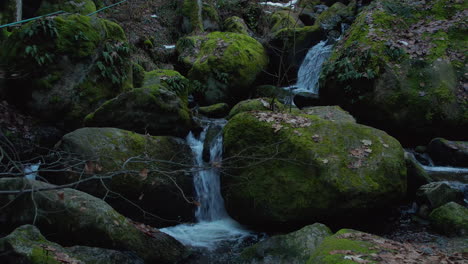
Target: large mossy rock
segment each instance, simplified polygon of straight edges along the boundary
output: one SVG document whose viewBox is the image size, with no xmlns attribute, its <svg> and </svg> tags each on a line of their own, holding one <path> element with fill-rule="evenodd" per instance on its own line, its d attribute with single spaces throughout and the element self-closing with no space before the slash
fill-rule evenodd
<svg viewBox="0 0 468 264">
<path fill-rule="evenodd" d="M 176 93 L 161 85 L 154 85 L 141 88 L 136 88 L 122 94 L 102 104 L 95 112 L 90 114 L 85 118 L 84 123 L 87 126 L 100 127 L 114 127 L 133 131 L 144 134 L 148 133 L 152 135 L 172 135 L 184 137 L 194 125 L 191 114 L 186 101 L 179 97 Z"/>
<path fill-rule="evenodd" d="M 144 262 L 139 258 L 130 254 L 120 252 L 115 250 L 77 246 L 65 248 L 58 244 L 47 240 L 34 225 L 25 225 L 16 229 L 9 235 L 0 239 L 0 261 L 4 264 L 16 264 L 20 263 L 39 264 L 47 263 L 54 264 L 62 262 L 69 263 L 96 264 L 112 264 L 116 263 L 123 264 L 143 264 Z"/>
<path fill-rule="evenodd" d="M 332 235 L 331 230 L 323 224 L 315 223 L 315 224 L 307 226 L 297 231 L 284 235 L 277 235 L 260 242 L 244 250 L 239 259 L 239 263 L 266 264 L 272 263 L 279 264 L 303 264 L 308 260 L 311 254 L 322 241 L 326 237 Z"/>
<path fill-rule="evenodd" d="M 30 193 L 19 194 L 0 197 L 0 204 L 2 204 L 2 215 L 1 222 L 3 231 L 9 231 L 21 225 L 31 223 L 35 221 L 37 226 L 46 234 L 50 234 L 49 239 L 64 245 L 81 245 L 114 249 L 134 252 L 148 263 L 174 263 L 184 258 L 187 254 L 186 248 L 172 237 L 158 231 L 146 233 L 139 229 L 137 225 L 118 213 L 104 201 L 88 194 L 72 189 L 53 189 L 57 186 L 42 182 L 20 178 L 1 178 L 0 183 L 0 190 L 7 191 L 26 189 L 47 189 L 36 193 L 32 198 Z"/>
<path fill-rule="evenodd" d="M 461 167 L 468 167 L 468 141 L 451 141 L 441 138 L 434 138 L 429 144 L 427 150 L 428 153 L 436 165 L 448 166 Z"/>
<path fill-rule="evenodd" d="M 92 172 L 102 176 L 115 175 L 110 179 L 104 179 L 105 185 L 97 181 L 77 185 L 78 188 L 99 197 L 107 196 L 107 188 L 123 197 L 107 197 L 107 201 L 122 214 L 147 223 L 167 225 L 176 223 L 178 221 L 190 221 L 193 217 L 194 205 L 187 201 L 185 197 L 193 197 L 193 180 L 188 170 L 192 165 L 191 150 L 182 139 L 162 136 L 156 137 L 138 134 L 132 132 L 114 128 L 82 128 L 65 135 L 57 147 L 60 150 L 73 155 L 67 159 L 69 166 L 81 169 L 80 163 L 88 161 L 87 168 L 99 168 Z M 76 173 L 54 175 L 48 179 L 57 184 L 67 184 L 77 181 L 81 178 L 92 177 L 91 173 L 83 175 Z M 154 216 L 145 216 L 143 211 L 150 213 Z"/>
<path fill-rule="evenodd" d="M 396 136 L 405 143 L 415 144 L 427 142 L 436 135 L 442 136 L 449 135 L 453 138 L 465 138 L 468 133 L 468 124 L 467 91 L 463 87 L 463 75 L 466 71 L 466 58 L 462 47 L 467 46 L 466 29 L 462 13 L 466 8 L 466 4 L 457 1 L 439 0 L 427 2 L 417 2 L 406 0 L 397 2 L 380 0 L 374 2 L 360 14 L 345 36 L 339 41 L 330 59 L 323 67 L 320 86 L 320 96 L 324 104 L 339 104 L 351 113 L 361 122 L 383 129 Z"/>
<path fill-rule="evenodd" d="M 429 218 L 433 227 L 443 234 L 449 236 L 466 236 L 468 233 L 468 208 L 465 207 L 454 202 L 450 202 L 446 204 L 437 208 L 430 213 Z"/>
<path fill-rule="evenodd" d="M 250 86 L 256 79 L 257 75 L 263 70 L 268 63 L 268 57 L 262 45 L 254 39 L 244 34 L 225 32 L 214 32 L 209 34 L 182 38 L 177 44 L 177 50 L 179 54 L 179 59 L 189 71 L 188 76 L 191 79 L 200 81 L 203 87 L 202 92 L 203 101 L 207 104 L 213 104 L 223 102 L 231 103 L 236 102 L 241 98 L 245 98 L 248 94 Z"/>
<path fill-rule="evenodd" d="M 229 121 L 224 130 L 225 158 L 231 161 L 226 164 L 227 173 L 222 179 L 225 200 L 229 214 L 242 223 L 262 225 L 271 224 L 305 224 L 329 217 L 334 218 L 354 212 L 357 217 L 360 211 L 386 207 L 400 200 L 406 193 L 406 170 L 403 150 L 399 142 L 384 132 L 373 128 L 349 122 L 325 120 L 318 116 L 301 114 L 297 115 L 271 112 L 244 112 L 236 115 Z"/>
<path fill-rule="evenodd" d="M 30 113 L 48 121 L 57 122 L 64 122 L 68 127 L 79 126 L 84 116 L 94 110 L 104 101 L 114 97 L 132 85 L 131 66 L 126 37 L 121 27 L 112 22 L 97 18 L 78 15 L 63 15 L 55 17 L 38 20 L 28 23 L 14 31 L 8 39 L 0 46 L 0 59 L 7 70 L 7 76 L 15 76 L 15 78 L 7 78 L 6 85 L 6 92 L 8 100 L 24 108 Z"/>
</svg>

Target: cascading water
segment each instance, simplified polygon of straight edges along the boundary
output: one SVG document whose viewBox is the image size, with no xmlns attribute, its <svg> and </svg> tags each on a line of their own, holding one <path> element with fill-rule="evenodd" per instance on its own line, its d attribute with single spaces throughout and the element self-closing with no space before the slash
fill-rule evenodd
<svg viewBox="0 0 468 264">
<path fill-rule="evenodd" d="M 227 214 L 224 205 L 224 201 L 220 192 L 220 184 L 219 169 L 214 167 L 199 171 L 195 177 L 195 188 L 198 200 L 202 206 L 198 207 L 195 214 L 197 221 L 213 221 L 226 218 Z M 204 164 L 202 155 L 204 142 L 206 135 L 207 129 L 205 129 L 199 139 L 195 138 L 191 132 L 187 138 L 187 141 L 195 155 L 197 168 L 203 168 Z M 215 164 L 220 162 L 222 157 L 222 136 L 220 132 L 210 146 L 210 163 Z"/>
<path fill-rule="evenodd" d="M 299 69 L 298 73 L 297 82 L 295 85 L 287 87 L 287 89 L 291 89 L 293 93 L 306 92 L 318 94 L 318 83 L 322 66 L 325 61 L 330 55 L 332 51 L 333 45 L 327 44 L 326 40 L 320 42 L 311 48 L 309 50 L 306 56 Z"/>
<path fill-rule="evenodd" d="M 210 162 L 211 166 L 207 166 L 203 160 L 203 147 L 208 128 L 213 125 L 223 127 L 227 121 L 223 120 L 205 120 L 204 129 L 198 138 L 191 133 L 187 136 L 187 142 L 190 146 L 195 158 L 196 166 L 193 173 L 196 194 L 200 205 L 197 209 L 195 215 L 197 223 L 193 224 L 183 224 L 176 226 L 159 230 L 172 236 L 184 244 L 189 246 L 205 248 L 212 250 L 216 249 L 219 245 L 225 242 L 240 243 L 247 238 L 253 235 L 241 227 L 237 222 L 230 218 L 225 209 L 223 200 L 220 190 L 220 172 L 217 166 L 212 166 L 220 163 L 222 159 L 222 133 L 218 134 L 211 144 L 210 149 Z"/>
<path fill-rule="evenodd" d="M 22 19 L 22 1 L 24 0 L 16 0 L 16 21 L 21 21 Z"/>
<path fill-rule="evenodd" d="M 411 150 L 407 150 L 408 155 L 412 156 L 413 160 L 417 162 L 430 176 L 436 180 L 444 182 L 453 187 L 462 191 L 464 194 L 465 203 L 468 204 L 468 168 L 461 167 L 439 166 L 435 166 L 429 155 L 415 155 L 415 152 Z M 423 159 L 423 161 L 426 165 L 422 163 L 420 159 Z"/>
</svg>

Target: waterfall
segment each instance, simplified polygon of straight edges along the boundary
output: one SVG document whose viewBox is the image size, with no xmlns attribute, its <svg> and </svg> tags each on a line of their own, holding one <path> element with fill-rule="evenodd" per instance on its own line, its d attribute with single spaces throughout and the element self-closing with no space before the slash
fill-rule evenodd
<svg viewBox="0 0 468 264">
<path fill-rule="evenodd" d="M 210 146 L 210 164 L 206 164 L 203 160 L 203 148 L 208 128 L 213 125 L 222 127 L 226 124 L 226 120 L 219 120 L 211 119 L 202 121 L 204 129 L 198 138 L 191 133 L 187 136 L 186 141 L 190 145 L 195 161 L 195 167 L 193 171 L 194 183 L 197 199 L 200 205 L 196 210 L 195 215 L 197 223 L 193 224 L 183 224 L 171 227 L 160 229 L 160 231 L 170 235 L 182 243 L 189 246 L 204 248 L 210 250 L 214 250 L 223 243 L 241 243 L 247 238 L 253 236 L 250 232 L 243 229 L 237 222 L 230 218 L 225 209 L 223 200 L 220 189 L 220 175 L 219 164 L 221 164 L 222 156 L 223 137 L 221 132 L 214 138 Z"/>
<path fill-rule="evenodd" d="M 327 45 L 327 41 L 322 41 L 310 48 L 307 54 L 299 69 L 296 84 L 286 88 L 293 89 L 294 93 L 304 92 L 308 92 L 318 94 L 319 90 L 318 83 L 322 66 L 325 61 L 330 55 L 332 51 L 333 45 Z"/>
<path fill-rule="evenodd" d="M 16 0 L 16 21 L 21 21 L 22 19 L 22 1 L 24 0 Z"/>
<path fill-rule="evenodd" d="M 202 205 L 197 208 L 195 215 L 198 221 L 212 221 L 225 218 L 227 215 L 224 205 L 224 201 L 221 195 L 220 186 L 220 176 L 219 169 L 215 167 L 196 171 L 194 177 L 194 183 L 198 201 Z M 197 168 L 202 168 L 205 166 L 202 153 L 208 127 L 205 129 L 197 140 L 192 133 L 188 134 L 187 141 L 191 148 L 194 155 Z M 222 133 L 219 133 L 214 139 L 210 147 L 210 164 L 218 164 L 222 158 Z M 224 126 L 224 122 L 215 125 Z"/>
</svg>

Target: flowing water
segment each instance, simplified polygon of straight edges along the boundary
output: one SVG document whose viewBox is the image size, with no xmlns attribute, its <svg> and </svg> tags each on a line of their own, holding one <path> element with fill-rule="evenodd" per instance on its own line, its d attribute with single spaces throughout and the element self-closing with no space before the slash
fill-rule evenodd
<svg viewBox="0 0 468 264">
<path fill-rule="evenodd" d="M 217 126 L 224 127 L 226 120 L 205 120 L 204 129 L 198 138 L 190 132 L 186 139 L 192 150 L 196 164 L 193 172 L 195 191 L 200 204 L 195 213 L 197 223 L 191 224 L 182 224 L 177 226 L 161 229 L 161 231 L 172 236 L 185 245 L 189 246 L 214 250 L 225 243 L 240 244 L 246 239 L 254 235 L 246 230 L 229 216 L 226 211 L 220 189 L 220 173 L 219 166 L 211 166 L 209 165 L 220 164 L 222 157 L 222 133 L 220 132 L 213 140 L 210 146 L 210 161 L 207 165 L 203 160 L 203 148 L 209 126 Z"/>
<path fill-rule="evenodd" d="M 319 90 L 318 83 L 322 66 L 325 61 L 330 55 L 332 51 L 333 45 L 327 44 L 326 40 L 320 42 L 311 48 L 308 52 L 298 71 L 297 81 L 298 82 L 294 85 L 287 88 L 292 89 L 294 93 L 305 92 L 313 93 L 318 94 Z"/>
<path fill-rule="evenodd" d="M 22 1 L 24 0 L 16 0 L 16 21 L 21 21 L 22 19 Z"/>
</svg>

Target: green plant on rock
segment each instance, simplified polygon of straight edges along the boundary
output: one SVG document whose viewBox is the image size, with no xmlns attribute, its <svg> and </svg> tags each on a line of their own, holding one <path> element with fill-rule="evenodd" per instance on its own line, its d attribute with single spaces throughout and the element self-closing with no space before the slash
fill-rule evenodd
<svg viewBox="0 0 468 264">
<path fill-rule="evenodd" d="M 188 79 L 178 76 L 174 76 L 176 77 L 165 79 L 166 84 L 179 96 L 187 95 L 189 92 L 190 82 Z"/>
<path fill-rule="evenodd" d="M 355 42 L 337 59 L 326 64 L 323 67 L 322 73 L 320 78 L 323 82 L 323 77 L 337 72 L 336 78 L 339 83 L 343 84 L 345 93 L 353 98 L 360 99 L 361 95 L 367 92 L 365 86 L 361 86 L 352 88 L 350 84 L 356 81 L 364 79 L 371 80 L 377 76 L 378 72 L 374 67 L 369 67 L 374 63 L 371 58 L 375 57 L 370 48 L 359 46 L 359 43 Z"/>
<path fill-rule="evenodd" d="M 53 53 L 49 53 L 46 49 L 42 49 L 36 45 L 31 43 L 35 43 L 35 40 L 47 41 L 52 42 L 58 35 L 57 29 L 55 23 L 53 19 L 42 19 L 35 23 L 31 23 L 29 27 L 26 27 L 24 31 L 21 32 L 21 37 L 28 40 L 29 45 L 26 45 L 24 51 L 25 55 L 35 61 L 37 65 L 42 66 L 53 61 L 54 55 Z"/>
<path fill-rule="evenodd" d="M 224 72 L 220 72 L 219 70 L 215 69 L 213 71 L 216 80 L 223 84 L 228 84 L 229 80 L 229 74 Z"/>
<path fill-rule="evenodd" d="M 106 42 L 100 55 L 100 59 L 96 64 L 100 72 L 101 77 L 110 80 L 114 84 L 123 84 L 128 77 L 126 72 L 125 61 L 124 57 L 128 55 L 130 51 L 128 44 L 121 42 Z"/>
</svg>

